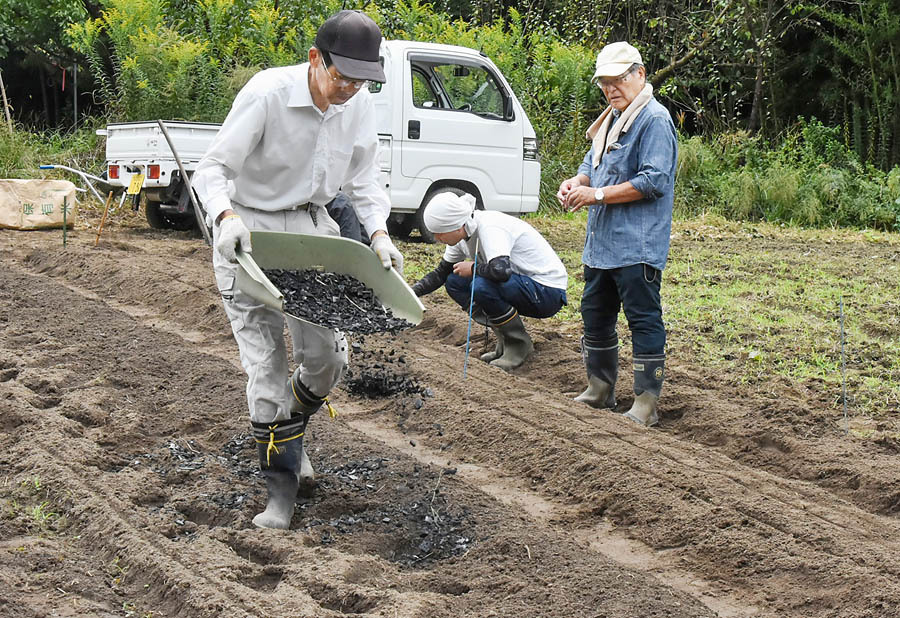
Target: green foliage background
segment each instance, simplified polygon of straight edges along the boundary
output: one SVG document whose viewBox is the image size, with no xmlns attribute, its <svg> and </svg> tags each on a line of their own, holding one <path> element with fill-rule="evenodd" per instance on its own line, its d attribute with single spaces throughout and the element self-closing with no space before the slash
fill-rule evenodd
<svg viewBox="0 0 900 618">
<path fill-rule="evenodd" d="M 815 226 L 848 225 L 900 230 L 900 52 L 900 0 L 800 2 L 796 0 L 635 0 L 629 3 L 537 0 L 518 4 L 448 0 L 378 0 L 343 3 L 331 0 L 98 0 L 0 0 L 0 65 L 23 55 L 36 67 L 76 61 L 89 68 L 94 100 L 105 117 L 92 122 L 161 118 L 219 122 L 224 118 L 237 91 L 260 69 L 303 61 L 322 18 L 342 8 L 362 8 L 379 23 L 386 37 L 463 45 L 483 50 L 502 69 L 525 108 L 542 142 L 541 207 L 552 212 L 560 180 L 573 174 L 587 147 L 583 131 L 604 106 L 600 91 L 588 83 L 597 50 L 608 41 L 628 39 L 641 49 L 658 96 L 671 111 L 682 134 L 676 206 L 682 217 L 709 212 L 727 217 Z M 54 128 L 41 139 L 18 133 L 0 138 L 0 175 L 14 175 L 32 169 L 33 159 L 100 157 L 95 139 L 77 135 L 66 147 L 63 128 Z M 797 110 L 817 112 L 823 121 L 791 114 Z M 808 86 L 814 82 L 821 95 L 810 98 Z"/>
</svg>

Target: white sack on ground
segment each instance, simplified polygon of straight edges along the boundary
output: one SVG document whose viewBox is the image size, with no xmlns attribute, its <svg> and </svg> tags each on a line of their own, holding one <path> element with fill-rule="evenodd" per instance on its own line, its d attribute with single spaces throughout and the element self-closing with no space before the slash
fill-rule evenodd
<svg viewBox="0 0 900 618">
<path fill-rule="evenodd" d="M 71 181 L 62 180 L 19 179 L 0 179 L 0 228 L 27 230 L 54 228 L 63 228 L 64 208 L 67 227 L 72 228 L 76 218 L 76 187 Z"/>
</svg>

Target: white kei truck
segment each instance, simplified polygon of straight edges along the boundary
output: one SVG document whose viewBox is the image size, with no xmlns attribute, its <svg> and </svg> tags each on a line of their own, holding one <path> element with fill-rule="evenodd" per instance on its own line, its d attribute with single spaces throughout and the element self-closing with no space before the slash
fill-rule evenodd
<svg viewBox="0 0 900 618">
<path fill-rule="evenodd" d="M 469 192 L 477 198 L 477 207 L 518 215 L 537 211 L 540 182 L 540 167 L 537 138 L 525 111 L 500 70 L 482 52 L 461 46 L 396 40 L 382 42 L 381 55 L 388 83 L 368 86 L 376 109 L 379 144 L 380 181 L 391 199 L 391 233 L 406 236 L 416 226 L 425 240 L 434 240 L 422 223 L 421 212 L 433 193 L 446 189 Z M 144 195 L 148 223 L 155 228 L 190 229 L 197 225 L 190 197 L 171 149 L 156 121 L 112 123 L 97 133 L 106 136 L 106 183 Z M 175 121 L 163 122 L 186 174 L 191 175 L 220 127 L 216 124 Z"/>
</svg>

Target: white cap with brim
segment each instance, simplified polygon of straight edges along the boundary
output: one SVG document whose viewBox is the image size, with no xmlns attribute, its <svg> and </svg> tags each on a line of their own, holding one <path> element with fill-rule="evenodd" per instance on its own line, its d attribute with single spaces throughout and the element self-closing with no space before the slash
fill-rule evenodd
<svg viewBox="0 0 900 618">
<path fill-rule="evenodd" d="M 616 77 L 626 72 L 635 64 L 643 64 L 640 52 L 635 48 L 626 42 L 622 41 L 608 44 L 599 53 L 596 60 L 596 67 L 594 75 L 591 81 L 594 82 L 603 77 Z"/>
<path fill-rule="evenodd" d="M 429 201 L 423 213 L 423 220 L 427 229 L 431 232 L 441 234 L 455 231 L 462 227 L 471 218 L 476 206 L 476 197 L 466 193 L 461 196 L 449 191 L 444 191 L 433 196 Z"/>
</svg>

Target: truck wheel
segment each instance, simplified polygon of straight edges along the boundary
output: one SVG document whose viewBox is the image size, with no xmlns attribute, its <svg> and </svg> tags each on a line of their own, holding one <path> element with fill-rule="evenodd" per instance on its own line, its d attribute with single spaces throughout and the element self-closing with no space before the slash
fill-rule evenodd
<svg viewBox="0 0 900 618">
<path fill-rule="evenodd" d="M 429 193 L 424 200 L 422 205 L 417 211 L 415 216 L 416 218 L 416 225 L 422 239 L 425 243 L 431 244 L 435 243 L 435 239 L 433 233 L 430 232 L 425 225 L 423 215 L 425 207 L 432 197 L 436 192 L 429 192 Z"/>
<path fill-rule="evenodd" d="M 392 237 L 401 238 L 408 238 L 412 229 L 417 222 L 415 214 L 408 214 L 404 215 L 392 215 L 387 222 L 389 232 Z"/>
<path fill-rule="evenodd" d="M 196 226 L 192 212 L 190 216 L 175 214 L 171 214 L 164 211 L 160 202 L 152 201 L 147 201 L 145 208 L 146 219 L 151 228 L 156 229 L 170 229 L 180 231 L 184 231 L 189 230 Z"/>
</svg>

